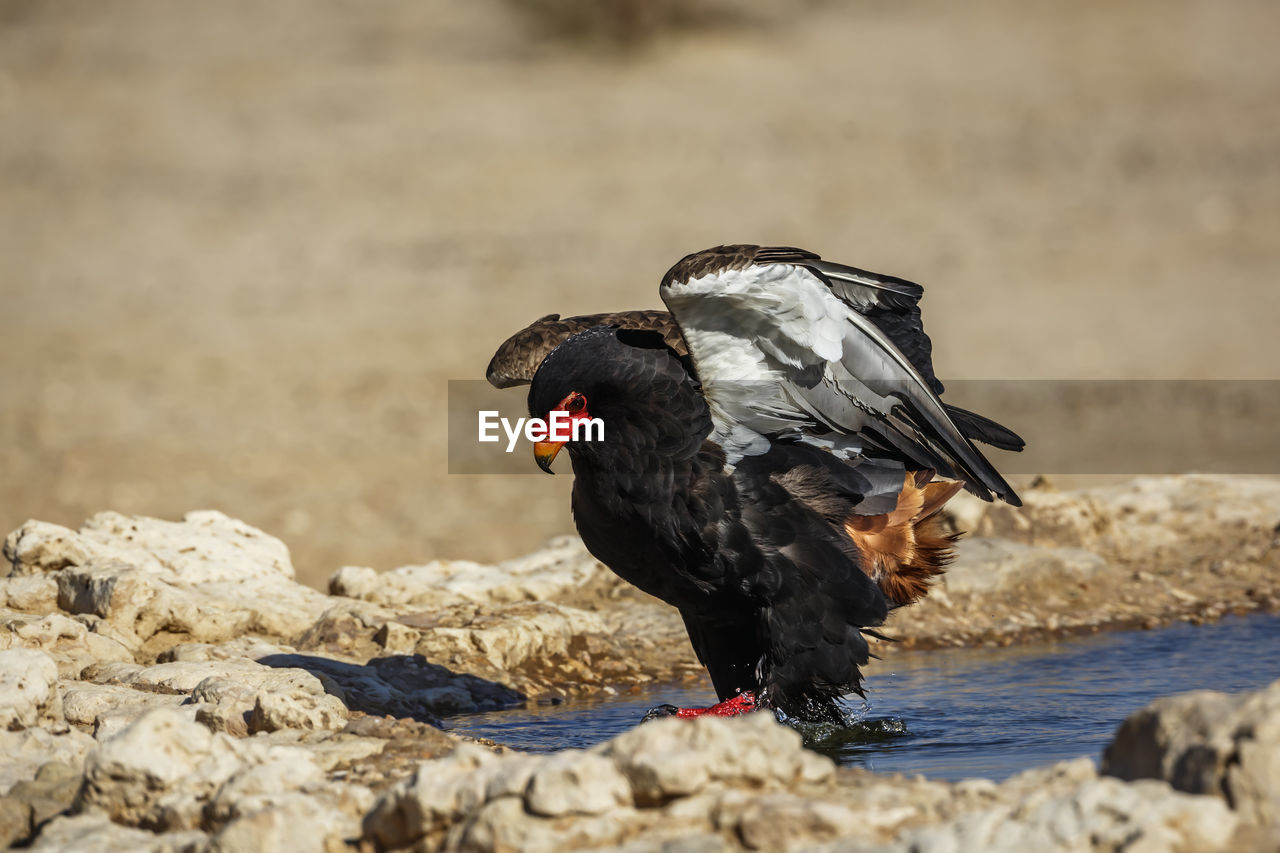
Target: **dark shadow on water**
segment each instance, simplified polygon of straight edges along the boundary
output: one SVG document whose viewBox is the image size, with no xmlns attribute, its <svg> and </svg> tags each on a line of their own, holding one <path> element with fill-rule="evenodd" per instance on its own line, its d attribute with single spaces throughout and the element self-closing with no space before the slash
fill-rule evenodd
<svg viewBox="0 0 1280 853">
<path fill-rule="evenodd" d="M 491 711 L 521 705 L 527 700 L 525 695 L 505 685 L 468 674 L 455 673 L 441 665 L 430 663 L 421 655 L 394 655 L 372 658 L 365 664 L 357 664 L 309 654 L 271 654 L 258 659 L 258 663 L 274 667 L 303 669 L 319 678 L 328 693 L 341 697 L 350 710 L 378 716 L 387 715 L 440 725 L 440 714 L 461 710 Z M 474 703 L 472 707 L 464 706 L 462 702 Z"/>
</svg>

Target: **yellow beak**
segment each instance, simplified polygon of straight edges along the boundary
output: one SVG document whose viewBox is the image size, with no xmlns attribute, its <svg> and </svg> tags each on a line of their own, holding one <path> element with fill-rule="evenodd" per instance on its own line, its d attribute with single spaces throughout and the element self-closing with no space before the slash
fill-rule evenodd
<svg viewBox="0 0 1280 853">
<path fill-rule="evenodd" d="M 555 474 L 550 465 L 563 446 L 565 442 L 544 441 L 534 443 L 534 456 L 539 468 L 550 474 Z"/>
</svg>

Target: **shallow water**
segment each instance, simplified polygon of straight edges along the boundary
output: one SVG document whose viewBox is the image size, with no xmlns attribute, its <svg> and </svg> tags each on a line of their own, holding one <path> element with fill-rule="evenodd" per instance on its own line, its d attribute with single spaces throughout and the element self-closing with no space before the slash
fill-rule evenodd
<svg viewBox="0 0 1280 853">
<path fill-rule="evenodd" d="M 998 780 L 1033 766 L 1083 755 L 1096 759 L 1124 717 L 1157 696 L 1197 689 L 1236 691 L 1258 687 L 1280 678 L 1280 614 L 1255 614 L 1197 627 L 1181 624 L 1156 630 L 1108 633 L 1064 641 L 995 649 L 940 650 L 903 653 L 867 668 L 868 703 L 851 705 L 858 721 L 852 728 L 811 739 L 812 746 L 843 764 L 888 772 L 920 773 L 942 779 L 984 777 Z M 452 718 L 447 723 L 452 730 L 533 751 L 590 746 L 635 726 L 646 709 L 663 702 L 695 707 L 715 701 L 708 688 L 659 687 L 643 693 Z"/>
</svg>

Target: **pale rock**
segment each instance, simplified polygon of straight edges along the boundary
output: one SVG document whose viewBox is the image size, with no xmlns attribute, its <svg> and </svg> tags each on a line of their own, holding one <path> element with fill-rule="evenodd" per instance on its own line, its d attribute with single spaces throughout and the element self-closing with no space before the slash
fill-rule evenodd
<svg viewBox="0 0 1280 853">
<path fill-rule="evenodd" d="M 341 729 L 347 723 L 348 711 L 342 701 L 333 696 L 297 689 L 286 691 L 277 691 L 258 693 L 248 724 L 250 732 L 269 732 L 289 728 L 331 730 Z"/>
<path fill-rule="evenodd" d="M 800 781 L 823 783 L 834 776 L 834 766 L 829 760 L 804 750 L 800 733 L 777 722 L 769 713 L 758 713 L 736 718 L 659 719 L 622 734 L 601 748 L 630 782 L 637 804 L 659 804 L 675 797 L 690 796 L 712 781 L 736 785 L 769 786 L 788 786 Z"/>
<path fill-rule="evenodd" d="M 548 603 L 511 605 L 499 608 L 478 618 L 468 627 L 437 627 L 424 630 L 418 648 L 420 652 L 434 660 L 447 660 L 479 654 L 498 670 L 515 670 L 529 660 L 568 654 L 573 638 L 585 634 L 606 634 L 606 625 L 600 614 Z"/>
<path fill-rule="evenodd" d="M 752 849 L 774 851 L 790 850 L 802 845 L 810 845 L 852 834 L 862 826 L 856 813 L 845 806 L 820 800 L 798 797 L 784 793 L 771 793 L 752 798 L 742 811 L 736 823 L 736 832 L 746 846 Z"/>
<path fill-rule="evenodd" d="M 59 607 L 68 612 L 94 614 L 145 640 L 161 630 L 183 633 L 197 640 L 218 641 L 254 631 L 272 636 L 294 636 L 305 630 L 329 604 L 329 598 L 292 581 L 295 573 L 282 542 L 236 520 L 215 512 L 195 512 L 179 523 L 103 512 L 87 521 L 79 533 L 39 522 L 29 522 L 5 540 L 13 575 L 57 573 Z"/>
<path fill-rule="evenodd" d="M 942 514 L 950 519 L 955 530 L 968 534 L 979 529 L 983 518 L 991 504 L 973 495 L 962 491 L 950 499 L 943 508 Z"/>
<path fill-rule="evenodd" d="M 39 767 L 52 761 L 78 768 L 82 767 L 88 752 L 97 745 L 93 738 L 75 728 L 59 733 L 55 733 L 46 728 L 31 728 L 21 731 L 0 731 L 0 754 L 4 755 L 4 761 L 0 763 L 0 791 L 7 791 L 20 782 L 34 778 Z"/>
<path fill-rule="evenodd" d="M 215 675 L 201 680 L 192 691 L 190 700 L 196 709 L 195 720 L 215 732 L 224 732 L 237 738 L 249 735 L 249 720 L 259 694 L 259 687 L 234 678 Z"/>
<path fill-rule="evenodd" d="M 1061 492 L 1045 490 L 1029 490 L 1022 495 L 1023 507 L 1012 507 L 1006 504 L 993 505 L 988 508 L 977 529 L 984 536 L 1008 539 L 1031 545 L 1076 548 L 1091 548 L 1097 546 L 1113 531 L 1113 516 L 1098 498 L 1087 492 Z"/>
<path fill-rule="evenodd" d="M 61 570 L 56 575 L 58 586 L 58 606 L 66 612 L 76 614 L 91 614 L 107 621 L 121 631 L 135 635 L 144 640 L 172 624 L 172 606 L 173 592 L 170 587 L 154 575 L 137 569 L 128 563 L 108 559 L 91 561 Z M 222 624 L 224 619 L 218 619 L 217 626 L 229 633 L 235 629 Z M 204 629 L 207 633 L 213 625 Z"/>
<path fill-rule="evenodd" d="M 257 692 L 300 691 L 323 695 L 326 691 L 324 682 L 309 672 L 299 668 L 267 666 L 250 660 L 231 659 L 203 661 L 173 661 L 142 668 L 123 678 L 122 683 L 142 689 L 192 694 L 203 682 L 220 683 L 234 681 Z M 204 691 L 198 701 L 216 701 L 220 697 Z"/>
<path fill-rule="evenodd" d="M 1219 799 L 1175 793 L 1164 783 L 1151 781 L 1126 784 L 1108 777 L 1085 782 L 1069 793 L 1053 795 L 1033 803 L 1022 802 L 966 813 L 939 824 L 904 832 L 886 851 L 976 850 L 1013 853 L 1029 850 L 1072 850 L 1227 851 L 1238 820 Z"/>
<path fill-rule="evenodd" d="M 101 554 L 103 550 L 67 527 L 34 520 L 29 520 L 6 537 L 3 547 L 3 555 L 10 565 L 9 575 L 13 577 L 37 575 L 58 571 L 69 566 L 78 566 Z"/>
<path fill-rule="evenodd" d="M 576 835 L 576 823 L 558 826 L 547 820 L 529 815 L 518 798 L 502 797 L 477 808 L 473 817 L 460 827 L 456 844 L 450 845 L 464 851 L 519 851 L 523 853 L 553 853 L 572 848 L 570 835 Z M 591 846 L 599 846 L 604 839 L 598 837 L 589 839 Z"/>
<path fill-rule="evenodd" d="M 342 732 L 322 733 L 323 737 L 310 737 L 305 744 L 311 759 L 325 772 L 333 771 L 341 765 L 348 765 L 377 755 L 385 750 L 389 741 L 382 738 L 358 736 Z M 367 812 L 376 798 L 368 791 L 368 801 L 360 813 Z M 289 736 L 302 733 L 295 730 L 265 736 Z M 359 786 L 347 785 L 347 790 L 356 790 Z"/>
<path fill-rule="evenodd" d="M 523 798 L 534 772 L 541 767 L 544 759 L 540 757 L 519 755 L 506 757 L 501 761 L 483 766 L 491 770 L 487 775 L 483 796 L 486 801 L 506 797 L 514 797 Z"/>
<path fill-rule="evenodd" d="M 385 650 L 392 653 L 413 653 L 421 634 L 416 630 L 397 622 L 386 622 L 378 630 L 374 637 L 375 642 Z"/>
<path fill-rule="evenodd" d="M 1123 779 L 1161 778 L 1183 792 L 1223 795 L 1246 822 L 1280 828 L 1280 680 L 1265 689 L 1246 694 L 1228 694 L 1204 691 L 1159 698 L 1126 719 L 1103 754 L 1103 771 Z"/>
<path fill-rule="evenodd" d="M 269 656 L 294 653 L 295 649 L 290 646 L 273 643 L 256 636 L 240 636 L 229 640 L 217 643 L 192 642 L 180 643 L 168 649 L 157 657 L 157 662 L 204 662 L 246 659 L 253 661 L 258 661 Z"/>
<path fill-rule="evenodd" d="M 92 632 L 81 622 L 56 612 L 41 616 L 9 612 L 0 614 L 0 648 L 22 648 L 39 649 L 48 652 L 57 664 L 62 678 L 74 678 L 85 667 L 98 661 L 133 661 L 133 654 L 124 646 L 110 637 Z"/>
<path fill-rule="evenodd" d="M 1033 587 L 1043 578 L 1073 578 L 1084 581 L 1107 568 L 1106 562 L 1095 553 L 1079 548 L 1035 547 L 1004 539 L 979 538 L 961 540 L 956 549 L 956 557 L 940 580 L 940 588 L 950 595 L 984 594 L 1019 587 Z"/>
<path fill-rule="evenodd" d="M 435 561 L 426 565 L 406 566 L 381 574 L 364 567 L 343 567 L 329 580 L 330 594 L 363 599 L 385 605 L 419 605 L 444 606 L 465 601 L 483 603 L 546 602 L 579 590 L 589 582 L 607 574 L 607 570 L 590 556 L 578 537 L 557 537 L 534 553 L 495 565 L 484 565 L 469 561 Z"/>
<path fill-rule="evenodd" d="M 363 820 L 363 834 L 385 848 L 406 847 L 430 833 L 443 829 L 466 814 L 478 808 L 485 802 L 486 790 L 494 776 L 494 770 L 478 772 L 481 768 L 501 760 L 483 748 L 463 742 L 447 757 L 421 763 L 411 778 L 387 791 Z M 518 810 L 524 808 L 517 802 Z"/>
<path fill-rule="evenodd" d="M 97 662 L 85 668 L 80 674 L 80 679 L 90 683 L 123 685 L 131 678 L 146 668 L 143 665 L 131 662 L 114 661 Z"/>
<path fill-rule="evenodd" d="M 212 839 L 207 849 L 208 853 L 258 853 L 262 851 L 285 853 L 325 853 L 349 849 L 344 840 L 359 835 L 359 821 L 337 810 L 322 800 L 299 793 L 284 794 L 268 807 L 257 809 L 236 817 L 220 829 Z"/>
<path fill-rule="evenodd" d="M 58 667 L 53 658 L 45 652 L 33 649 L 18 648 L 0 651 L 0 729 L 19 730 L 45 724 L 57 724 L 63 721 L 61 697 L 58 687 Z"/>
<path fill-rule="evenodd" d="M 82 681 L 62 682 L 62 695 L 63 713 L 68 722 L 92 728 L 102 716 L 119 716 L 132 720 L 151 709 L 163 707 L 176 708 L 184 702 L 184 696 L 138 690 L 119 685 L 99 684 Z"/>
<path fill-rule="evenodd" d="M 281 541 L 243 522 L 216 511 L 187 512 L 181 523 L 103 511 L 89 519 L 81 528 L 80 536 L 89 542 L 128 553 L 129 561 L 148 571 L 159 565 L 162 573 L 190 585 L 265 577 L 292 580 L 295 574 L 287 548 Z"/>
<path fill-rule="evenodd" d="M 77 801 L 77 812 L 92 807 L 104 811 L 119 823 L 153 825 L 168 829 L 185 829 L 197 826 L 202 803 L 241 766 L 242 761 L 236 753 L 233 740 L 222 734 L 214 734 L 177 709 L 154 709 L 117 734 L 103 741 L 85 760 L 85 781 Z"/>
<path fill-rule="evenodd" d="M 631 803 L 631 791 L 627 779 L 623 777 L 609 759 L 600 755 L 576 750 L 565 750 L 548 758 L 534 771 L 524 796 L 525 807 L 532 814 L 549 817 L 557 817 L 568 814 L 600 814 Z"/>
<path fill-rule="evenodd" d="M 344 566 L 337 570 L 330 578 L 327 586 L 330 595 L 371 601 L 387 604 L 405 604 L 397 595 L 384 595 L 382 591 L 384 585 L 393 583 L 392 579 L 393 571 L 383 574 L 370 567 Z"/>
<path fill-rule="evenodd" d="M 0 607 L 8 608 L 29 613 L 42 614 L 53 612 L 57 609 L 57 584 L 55 579 L 44 574 L 22 575 L 0 578 Z"/>
<path fill-rule="evenodd" d="M 185 831 L 157 834 L 116 824 L 103 813 L 88 813 L 79 815 L 58 817 L 46 824 L 30 849 L 42 853 L 193 853 L 204 848 L 208 836 L 198 831 Z"/>
<path fill-rule="evenodd" d="M 317 788 L 326 785 L 325 775 L 303 748 L 278 753 L 262 763 L 244 767 L 238 771 L 220 787 L 206 811 L 206 818 L 218 824 L 278 805 L 284 798 L 308 788 Z"/>
</svg>

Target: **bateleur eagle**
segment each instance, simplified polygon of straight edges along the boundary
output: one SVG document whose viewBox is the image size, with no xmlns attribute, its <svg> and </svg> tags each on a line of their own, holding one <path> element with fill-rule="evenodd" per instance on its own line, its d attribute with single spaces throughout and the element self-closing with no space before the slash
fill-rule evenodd
<svg viewBox="0 0 1280 853">
<path fill-rule="evenodd" d="M 1017 434 L 979 415 L 943 404 L 918 308 L 922 288 L 910 282 L 828 262 L 803 249 L 720 246 L 682 258 L 662 279 L 660 292 L 671 313 L 650 311 L 568 318 L 545 317 L 502 344 L 489 366 L 488 379 L 500 388 L 531 380 L 529 410 L 534 417 L 601 418 L 604 440 L 537 443 L 534 451 L 542 468 L 567 444 L 575 475 L 572 504 L 577 529 L 590 552 L 622 578 L 679 609 L 699 660 L 706 666 L 720 702 L 710 709 L 655 709 L 655 713 L 735 713 L 766 706 L 798 719 L 842 721 L 841 696 L 861 691 L 859 667 L 870 657 L 867 641 L 892 608 L 917 600 L 950 559 L 952 539 L 936 513 L 962 487 L 983 498 L 1019 503 L 1016 494 L 972 442 L 976 440 L 1014 451 L 1024 446 Z"/>
</svg>

